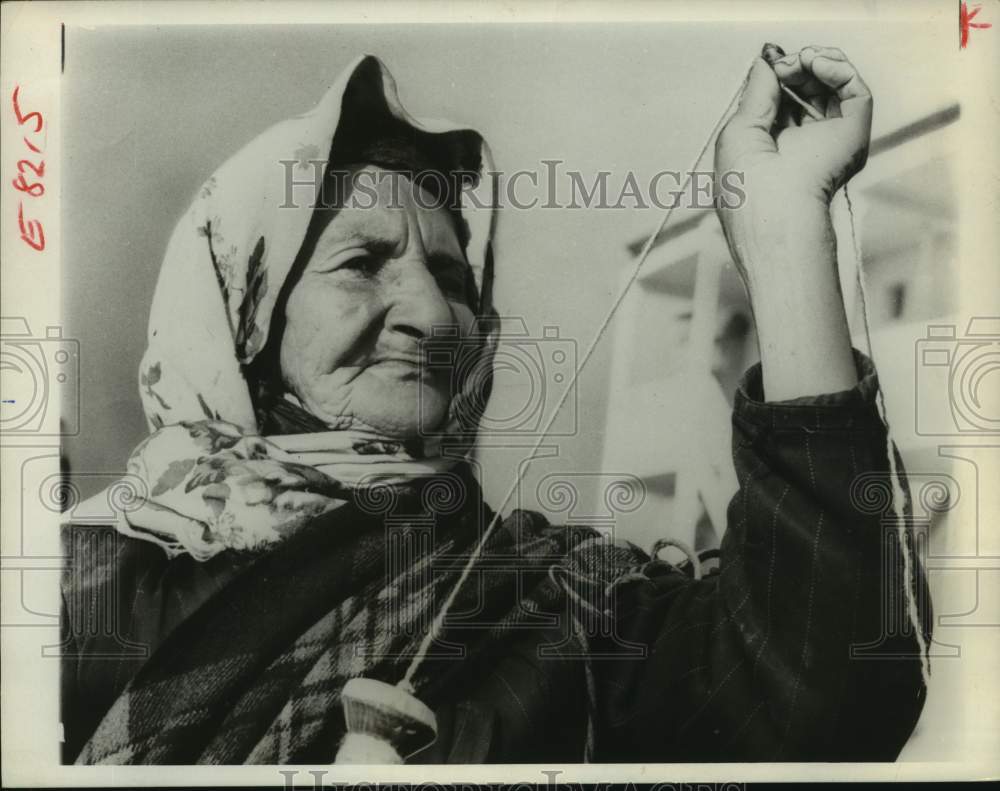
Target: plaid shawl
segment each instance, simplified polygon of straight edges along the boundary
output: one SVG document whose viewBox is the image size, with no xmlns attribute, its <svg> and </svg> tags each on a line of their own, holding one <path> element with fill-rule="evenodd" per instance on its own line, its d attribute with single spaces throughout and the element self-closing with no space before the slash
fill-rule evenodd
<svg viewBox="0 0 1000 791">
<path fill-rule="evenodd" d="M 345 730 L 339 693 L 348 679 L 359 675 L 394 683 L 401 678 L 438 607 L 455 582 L 477 538 L 492 517 L 470 475 L 465 474 L 461 505 L 444 501 L 441 487 L 425 486 L 419 499 L 385 490 L 325 514 L 275 548 L 259 554 L 164 640 L 114 703 L 75 761 L 80 764 L 108 763 L 209 764 L 332 762 Z M 417 695 L 433 708 L 448 699 L 483 659 L 492 658 L 542 613 L 565 614 L 579 602 L 598 617 L 608 611 L 608 584 L 648 559 L 634 546 L 608 542 L 589 529 L 543 527 L 538 516 L 517 510 L 490 537 L 478 569 L 463 586 L 441 635 L 414 680 Z M 580 639 L 579 621 L 565 620 L 568 639 Z M 565 577 L 573 579 L 574 602 L 567 602 Z"/>
</svg>

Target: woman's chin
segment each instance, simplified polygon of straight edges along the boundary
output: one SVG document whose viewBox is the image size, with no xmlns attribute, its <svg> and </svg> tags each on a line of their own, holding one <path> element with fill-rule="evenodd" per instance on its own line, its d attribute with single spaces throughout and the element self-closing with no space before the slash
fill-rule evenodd
<svg viewBox="0 0 1000 791">
<path fill-rule="evenodd" d="M 450 400 L 444 389 L 422 381 L 404 380 L 396 382 L 392 388 L 388 390 L 382 382 L 367 393 L 367 397 L 357 398 L 358 393 L 352 399 L 353 413 L 355 418 L 383 434 L 394 437 L 409 438 L 439 433 L 447 416 Z"/>
</svg>

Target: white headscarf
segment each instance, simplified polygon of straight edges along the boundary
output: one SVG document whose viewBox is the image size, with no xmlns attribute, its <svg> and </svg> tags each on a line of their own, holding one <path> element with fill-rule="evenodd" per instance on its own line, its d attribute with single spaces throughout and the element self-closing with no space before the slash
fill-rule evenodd
<svg viewBox="0 0 1000 791">
<path fill-rule="evenodd" d="M 341 505 L 348 489 L 377 482 L 395 484 L 446 471 L 458 461 L 453 454 L 442 454 L 441 437 L 428 441 L 414 454 L 413 446 L 360 427 L 261 438 L 248 368 L 265 347 L 279 294 L 298 257 L 320 195 L 313 162 L 337 160 L 337 132 L 353 112 L 379 115 L 448 159 L 439 166 L 479 174 L 474 188 L 462 192 L 461 217 L 468 229 L 467 255 L 480 301 L 476 336 L 483 338 L 478 371 L 491 370 L 496 334 L 491 298 L 492 273 L 491 242 L 495 188 L 489 151 L 479 134 L 447 122 L 413 119 L 401 106 L 392 77 L 379 59 L 364 55 L 347 68 L 312 111 L 271 127 L 228 160 L 206 181 L 172 235 L 158 280 L 149 321 L 148 345 L 140 367 L 140 393 L 152 434 L 132 452 L 127 471 L 143 484 L 133 503 L 118 514 L 119 531 L 159 543 L 173 554 L 185 552 L 204 560 L 227 548 L 262 548 L 309 518 Z M 442 436 L 469 439 L 488 394 L 488 377 L 474 376 L 453 400 Z M 296 183 L 289 202 L 289 168 Z"/>
</svg>

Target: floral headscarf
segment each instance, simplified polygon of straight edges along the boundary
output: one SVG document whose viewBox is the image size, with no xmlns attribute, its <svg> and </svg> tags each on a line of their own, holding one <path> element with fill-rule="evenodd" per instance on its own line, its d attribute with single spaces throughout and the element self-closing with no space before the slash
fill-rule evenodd
<svg viewBox="0 0 1000 791">
<path fill-rule="evenodd" d="M 312 111 L 271 127 L 231 158 L 206 181 L 172 234 L 157 284 L 149 322 L 148 346 L 140 367 L 140 392 L 151 435 L 132 452 L 127 470 L 144 484 L 133 503 L 118 515 L 119 531 L 159 543 L 171 554 L 186 552 L 203 561 L 228 548 L 264 548 L 312 517 L 341 505 L 350 488 L 376 483 L 400 484 L 445 470 L 456 463 L 456 455 L 442 453 L 442 441 L 463 439 L 466 449 L 488 395 L 489 375 L 469 377 L 451 403 L 447 423 L 435 437 L 405 443 L 357 426 L 331 432 L 324 426 L 290 434 L 263 436 L 251 367 L 265 348 L 281 290 L 301 253 L 322 187 L 314 175 L 317 161 L 339 161 L 337 148 L 369 130 L 392 127 L 421 149 L 440 172 L 474 173 L 473 185 L 461 193 L 461 216 L 479 315 L 475 337 L 480 338 L 478 372 L 489 371 L 496 339 L 491 297 L 494 182 L 488 149 L 478 133 L 442 121 L 414 120 L 400 105 L 392 77 L 378 59 L 365 55 L 349 66 Z"/>
</svg>

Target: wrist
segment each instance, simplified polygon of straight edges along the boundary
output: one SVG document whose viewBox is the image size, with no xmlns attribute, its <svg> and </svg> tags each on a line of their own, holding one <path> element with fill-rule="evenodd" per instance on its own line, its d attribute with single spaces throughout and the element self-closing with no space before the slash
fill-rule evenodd
<svg viewBox="0 0 1000 791">
<path fill-rule="evenodd" d="M 828 203 L 790 194 L 785 201 L 759 201 L 754 205 L 747 204 L 745 213 L 726 231 L 734 257 L 744 277 L 751 299 L 776 288 L 797 290 L 819 281 L 836 280 L 836 239 Z"/>
</svg>

